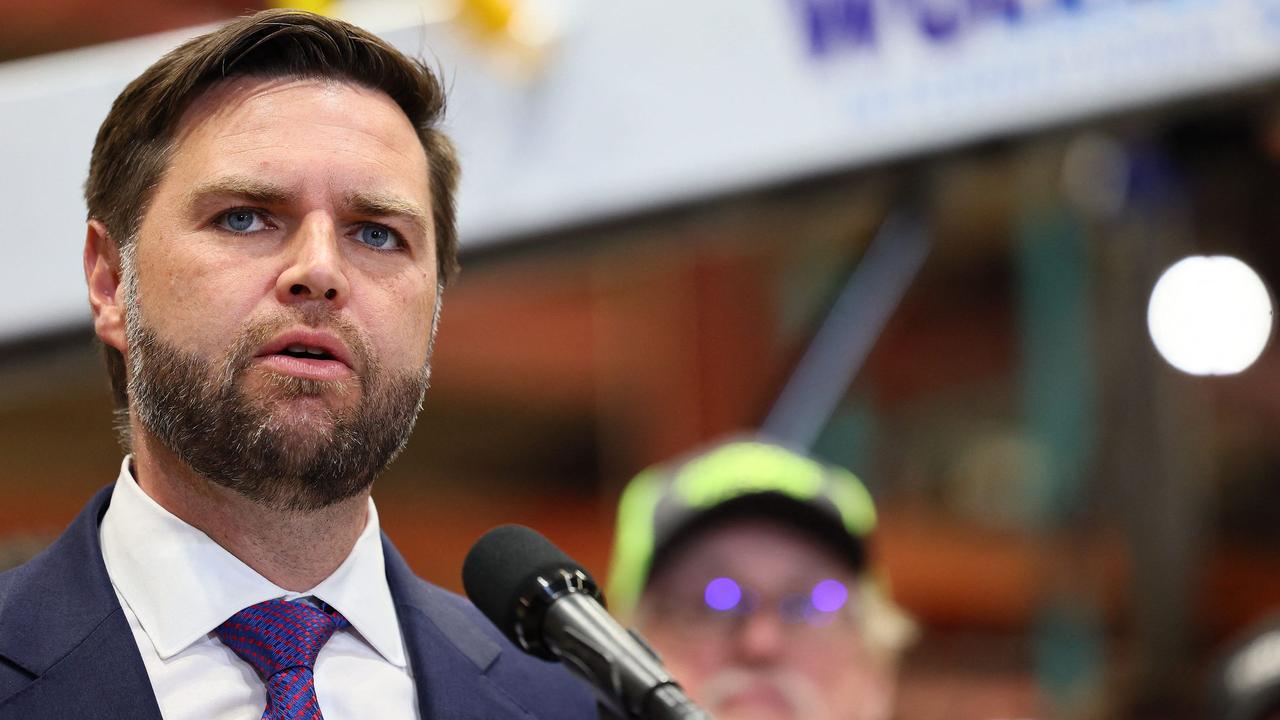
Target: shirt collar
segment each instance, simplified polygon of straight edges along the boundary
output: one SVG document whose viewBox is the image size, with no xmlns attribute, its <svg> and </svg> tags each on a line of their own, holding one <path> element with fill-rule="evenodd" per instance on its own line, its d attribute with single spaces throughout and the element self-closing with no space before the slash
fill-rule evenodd
<svg viewBox="0 0 1280 720">
<path fill-rule="evenodd" d="M 308 592 L 290 592 L 270 582 L 203 533 L 165 510 L 138 486 L 130 470 L 131 457 L 125 458 L 100 530 L 104 560 L 115 589 L 131 609 L 162 659 L 170 658 L 214 630 L 230 616 L 250 605 L 276 598 L 314 597 L 339 610 L 363 639 L 394 666 L 406 667 L 406 655 L 386 576 L 377 511 L 371 498 L 366 525 L 346 559 L 333 573 Z"/>
</svg>

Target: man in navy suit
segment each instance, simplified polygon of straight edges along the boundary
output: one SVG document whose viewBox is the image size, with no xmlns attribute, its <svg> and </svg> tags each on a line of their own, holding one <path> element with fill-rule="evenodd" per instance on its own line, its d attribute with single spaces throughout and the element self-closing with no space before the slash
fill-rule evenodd
<svg viewBox="0 0 1280 720">
<path fill-rule="evenodd" d="M 266 11 L 192 40 L 162 58 L 122 91 L 98 133 L 85 190 L 90 215 L 83 261 L 96 333 L 103 343 L 128 453 L 115 484 L 99 493 L 59 540 L 34 561 L 0 576 L 0 718 L 252 719 L 585 718 L 596 715 L 588 693 L 561 668 L 520 654 L 465 601 L 417 579 L 379 530 L 370 484 L 407 442 L 427 385 L 441 291 L 457 264 L 453 196 L 458 170 L 452 146 L 438 128 L 445 96 L 433 73 L 362 29 L 296 11 Z"/>
</svg>

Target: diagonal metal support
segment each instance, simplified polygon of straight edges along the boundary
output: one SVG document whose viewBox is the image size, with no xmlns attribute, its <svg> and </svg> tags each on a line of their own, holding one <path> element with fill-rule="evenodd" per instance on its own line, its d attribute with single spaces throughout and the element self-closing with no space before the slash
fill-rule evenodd
<svg viewBox="0 0 1280 720">
<path fill-rule="evenodd" d="M 862 366 L 873 345 L 929 254 L 933 240 L 915 202 L 904 202 L 894 208 L 881 226 L 800 360 L 761 426 L 762 433 L 781 442 L 800 448 L 812 448 Z"/>
</svg>

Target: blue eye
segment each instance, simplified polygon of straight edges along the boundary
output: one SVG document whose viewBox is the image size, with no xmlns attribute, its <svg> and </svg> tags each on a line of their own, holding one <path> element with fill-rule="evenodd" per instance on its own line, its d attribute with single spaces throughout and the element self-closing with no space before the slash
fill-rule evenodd
<svg viewBox="0 0 1280 720">
<path fill-rule="evenodd" d="M 391 249 L 399 246 L 399 240 L 393 231 L 383 225 L 367 224 L 360 227 L 356 235 L 358 241 L 375 249 Z"/>
<path fill-rule="evenodd" d="M 219 219 L 217 224 L 226 229 L 236 233 L 247 233 L 265 229 L 266 224 L 260 212 L 248 209 L 236 209 L 224 213 Z"/>
</svg>

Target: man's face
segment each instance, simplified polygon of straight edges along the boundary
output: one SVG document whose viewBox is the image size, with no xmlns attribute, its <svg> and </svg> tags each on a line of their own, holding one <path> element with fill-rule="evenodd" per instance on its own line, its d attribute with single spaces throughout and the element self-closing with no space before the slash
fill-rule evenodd
<svg viewBox="0 0 1280 720">
<path fill-rule="evenodd" d="M 431 335 L 437 303 L 436 247 L 431 222 L 427 157 L 408 119 L 387 95 L 346 82 L 308 79 L 263 79 L 247 77 L 223 81 L 197 97 L 180 122 L 171 161 L 145 215 L 124 280 L 132 410 L 144 427 L 197 473 L 281 509 L 314 509 L 361 492 L 402 446 L 412 428 L 426 386 Z"/>
<path fill-rule="evenodd" d="M 693 699 L 720 720 L 882 720 L 890 715 L 893 682 L 890 670 L 877 663 L 866 650 L 859 631 L 858 594 L 853 574 L 826 546 L 801 531 L 766 520 L 745 519 L 703 532 L 671 558 L 646 590 L 638 609 L 637 624 Z"/>
</svg>

